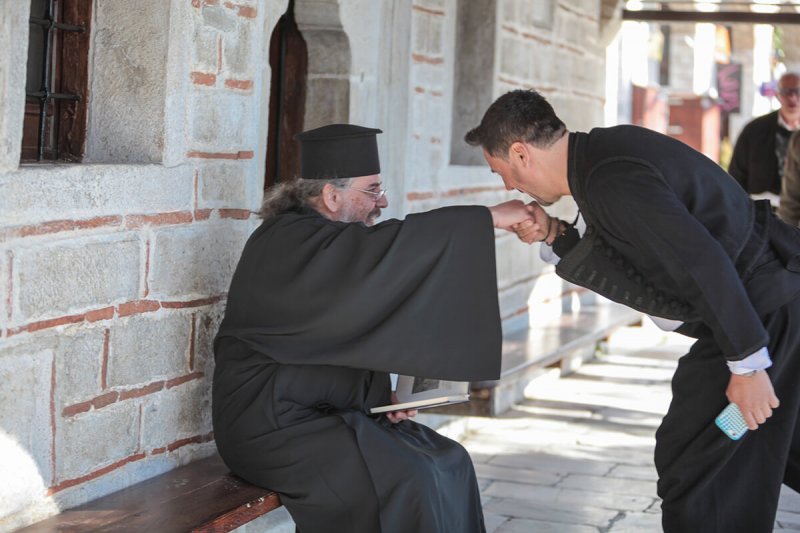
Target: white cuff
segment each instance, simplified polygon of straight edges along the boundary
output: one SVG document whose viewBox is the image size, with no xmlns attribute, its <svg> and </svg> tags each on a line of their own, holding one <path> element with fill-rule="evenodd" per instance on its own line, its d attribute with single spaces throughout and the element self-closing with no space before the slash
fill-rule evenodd
<svg viewBox="0 0 800 533">
<path fill-rule="evenodd" d="M 560 258 L 553 250 L 553 246 L 549 245 L 542 241 L 540 248 L 540 258 L 545 262 L 552 265 L 556 265 L 560 262 Z"/>
<path fill-rule="evenodd" d="M 684 323 L 681 321 L 668 319 L 660 317 L 656 317 L 647 315 L 651 320 L 659 329 L 670 332 L 674 331 L 680 327 Z"/>
<path fill-rule="evenodd" d="M 762 370 L 768 368 L 772 365 L 772 362 L 766 347 L 761 348 L 761 349 L 739 361 L 727 361 L 727 364 L 731 372 L 731 373 L 739 375 L 748 373 L 757 370 Z"/>
</svg>

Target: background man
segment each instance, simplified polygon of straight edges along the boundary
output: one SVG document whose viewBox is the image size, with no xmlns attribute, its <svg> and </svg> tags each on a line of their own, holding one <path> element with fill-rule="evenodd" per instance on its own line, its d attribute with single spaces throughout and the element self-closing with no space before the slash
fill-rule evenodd
<svg viewBox="0 0 800 533">
<path fill-rule="evenodd" d="M 387 201 L 381 182 L 375 129 L 349 125 L 330 125 L 300 134 L 302 178 L 280 186 L 265 197 L 262 213 L 264 221 L 248 240 L 231 283 L 225 316 L 215 342 L 216 364 L 213 387 L 213 425 L 218 451 L 232 471 L 250 482 L 276 490 L 302 533 L 448 532 L 465 533 L 485 531 L 478 488 L 470 458 L 459 444 L 407 419 L 410 412 L 370 417 L 369 408 L 390 402 L 389 372 L 458 381 L 496 379 L 500 371 L 501 337 L 494 258 L 494 228 L 506 228 L 530 216 L 523 202 L 514 201 L 489 208 L 477 206 L 452 207 L 373 224 Z"/>
<path fill-rule="evenodd" d="M 659 474 L 658 491 L 662 498 L 663 526 L 668 533 L 761 533 L 772 532 L 781 483 L 800 491 L 800 326 L 800 232 L 776 219 L 766 201 L 754 202 L 718 165 L 679 141 L 635 125 L 593 129 L 590 133 L 570 133 L 544 98 L 534 91 L 512 91 L 491 104 L 478 127 L 466 134 L 467 143 L 482 146 L 490 168 L 501 176 L 507 188 L 527 193 L 545 206 L 568 194 L 574 196 L 586 225 L 584 234 L 535 206 L 536 223 L 525 222 L 516 226 L 523 240 L 543 240 L 560 258 L 555 271 L 562 277 L 653 316 L 684 323 L 678 331 L 698 338 L 688 354 L 681 359 L 673 379 L 673 401 L 656 435 L 655 463 Z M 731 440 L 714 425 L 715 418 L 730 400 L 739 406 L 751 431 L 738 441 Z"/>
<path fill-rule="evenodd" d="M 772 193 L 776 201 L 780 193 L 787 147 L 792 132 L 800 128 L 800 76 L 794 73 L 786 73 L 777 82 L 777 99 L 781 105 L 779 109 L 754 119 L 743 128 L 737 139 L 729 167 L 729 172 L 742 186 L 750 194 Z"/>
<path fill-rule="evenodd" d="M 798 226 L 800 223 L 800 130 L 796 130 L 792 135 L 787 149 L 785 167 L 780 199 L 780 204 L 777 213 L 780 218 L 792 226 Z"/>
</svg>

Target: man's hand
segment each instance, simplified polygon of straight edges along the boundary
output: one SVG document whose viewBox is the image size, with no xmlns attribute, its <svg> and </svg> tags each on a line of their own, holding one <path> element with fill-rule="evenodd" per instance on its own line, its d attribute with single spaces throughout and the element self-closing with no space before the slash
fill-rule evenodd
<svg viewBox="0 0 800 533">
<path fill-rule="evenodd" d="M 494 206 L 490 206 L 489 209 L 492 215 L 494 228 L 503 229 L 509 231 L 513 231 L 512 226 L 526 220 L 532 220 L 533 216 L 528 207 L 520 200 L 511 200 Z"/>
<path fill-rule="evenodd" d="M 526 207 L 533 219 L 528 219 L 513 225 L 511 228 L 517 235 L 520 240 L 528 244 L 543 241 L 547 235 L 547 231 L 551 221 L 550 217 L 536 201 L 531 201 Z"/>
<path fill-rule="evenodd" d="M 392 423 L 397 423 L 403 420 L 406 420 L 416 416 L 418 411 L 415 409 L 408 410 L 403 410 L 387 412 L 386 415 L 387 419 Z M 399 403 L 396 394 L 393 392 L 391 396 L 391 401 L 393 405 Z"/>
<path fill-rule="evenodd" d="M 740 376 L 732 373 L 726 393 L 727 398 L 738 406 L 749 429 L 754 431 L 772 415 L 772 410 L 779 406 L 779 399 L 775 396 L 772 384 L 766 371 L 758 370 L 753 376 Z"/>
</svg>

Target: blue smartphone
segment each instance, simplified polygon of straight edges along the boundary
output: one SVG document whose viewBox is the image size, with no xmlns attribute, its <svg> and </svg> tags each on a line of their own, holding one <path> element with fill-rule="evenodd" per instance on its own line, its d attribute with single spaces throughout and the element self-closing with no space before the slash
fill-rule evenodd
<svg viewBox="0 0 800 533">
<path fill-rule="evenodd" d="M 715 420 L 716 425 L 732 440 L 738 440 L 749 430 L 738 406 L 734 403 L 730 403 L 717 417 Z"/>
</svg>

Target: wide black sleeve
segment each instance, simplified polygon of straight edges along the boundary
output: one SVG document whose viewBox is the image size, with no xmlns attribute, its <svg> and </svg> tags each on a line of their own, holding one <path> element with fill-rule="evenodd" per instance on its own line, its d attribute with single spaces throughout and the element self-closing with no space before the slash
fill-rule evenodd
<svg viewBox="0 0 800 533">
<path fill-rule="evenodd" d="M 322 364 L 466 381 L 498 378 L 502 343 L 497 290 L 493 225 L 489 210 L 481 206 L 445 208 L 409 216 L 403 221 L 388 221 L 372 227 L 331 222 L 319 217 L 303 218 L 275 225 L 250 239 L 232 281 L 226 313 L 218 338 L 235 337 L 265 357 L 284 364 Z"/>
<path fill-rule="evenodd" d="M 662 265 L 664 274 L 680 288 L 682 298 L 692 304 L 712 333 L 727 359 L 738 360 L 751 354 L 767 344 L 768 335 L 747 294 L 733 262 L 719 243 L 699 221 L 657 172 L 645 165 L 626 161 L 605 164 L 594 172 L 589 180 L 586 196 L 599 225 L 618 237 L 627 241 L 641 254 Z"/>
</svg>

